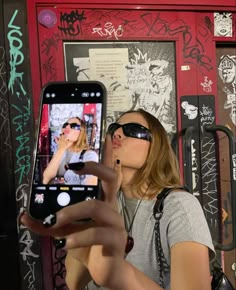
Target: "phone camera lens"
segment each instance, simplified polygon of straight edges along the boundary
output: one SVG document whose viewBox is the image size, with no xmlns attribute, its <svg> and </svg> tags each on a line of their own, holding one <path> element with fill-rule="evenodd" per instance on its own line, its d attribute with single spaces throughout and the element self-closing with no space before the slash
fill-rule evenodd
<svg viewBox="0 0 236 290">
<path fill-rule="evenodd" d="M 82 95 L 82 97 L 88 97 L 89 95 L 89 93 L 87 92 L 83 92 Z"/>
</svg>

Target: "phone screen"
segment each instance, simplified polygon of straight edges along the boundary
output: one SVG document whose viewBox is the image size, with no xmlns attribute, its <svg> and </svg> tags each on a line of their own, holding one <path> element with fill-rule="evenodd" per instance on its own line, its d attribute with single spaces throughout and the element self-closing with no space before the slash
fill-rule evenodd
<svg viewBox="0 0 236 290">
<path fill-rule="evenodd" d="M 42 219 L 66 206 L 82 201 L 86 200 L 99 198 L 99 181 L 97 177 L 92 175 L 82 175 L 77 173 L 73 170 L 68 168 L 68 164 L 72 164 L 76 168 L 78 163 L 92 161 L 99 162 L 101 158 L 101 145 L 102 147 L 105 115 L 105 91 L 104 87 L 101 83 L 88 81 L 89 82 L 63 83 L 53 83 L 48 85 L 43 89 L 41 97 L 42 97 L 39 127 L 37 138 L 37 144 L 34 159 L 34 168 L 31 186 L 31 193 L 29 207 L 29 212 L 31 216 L 38 219 Z"/>
</svg>

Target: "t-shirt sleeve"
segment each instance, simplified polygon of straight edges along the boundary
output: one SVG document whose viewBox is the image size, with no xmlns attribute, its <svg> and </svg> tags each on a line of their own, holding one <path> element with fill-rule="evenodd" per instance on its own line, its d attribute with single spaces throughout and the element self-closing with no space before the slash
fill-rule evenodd
<svg viewBox="0 0 236 290">
<path fill-rule="evenodd" d="M 215 252 L 209 228 L 202 208 L 199 202 L 196 197 L 189 193 L 185 192 L 172 192 L 166 199 L 164 206 L 163 218 L 166 212 L 166 219 L 164 220 L 168 221 L 167 231 L 168 243 L 170 248 L 177 243 L 187 241 L 193 241 L 204 245 L 209 248 L 210 258 L 212 260 L 215 256 Z"/>
</svg>

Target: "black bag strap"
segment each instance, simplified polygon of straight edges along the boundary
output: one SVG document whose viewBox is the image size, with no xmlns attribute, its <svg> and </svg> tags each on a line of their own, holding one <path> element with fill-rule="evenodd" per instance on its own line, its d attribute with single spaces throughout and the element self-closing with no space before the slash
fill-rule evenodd
<svg viewBox="0 0 236 290">
<path fill-rule="evenodd" d="M 161 193 L 158 194 L 156 202 L 153 208 L 153 213 L 154 217 L 156 220 L 155 224 L 154 229 L 156 244 L 156 252 L 157 260 L 159 271 L 159 281 L 160 287 L 164 288 L 164 273 L 165 273 L 169 272 L 170 268 L 170 267 L 165 257 L 161 243 L 160 228 L 160 220 L 162 216 L 163 213 L 164 201 L 171 191 L 178 189 L 188 191 L 187 186 L 182 186 L 184 187 L 168 188 L 164 188 Z"/>
<path fill-rule="evenodd" d="M 162 192 L 157 196 L 157 200 L 154 206 L 153 210 L 153 214 L 156 220 L 154 228 L 156 244 L 157 249 L 156 250 L 157 261 L 159 269 L 159 281 L 160 287 L 165 288 L 164 277 L 164 273 L 169 272 L 170 268 L 165 257 L 161 243 L 160 230 L 160 220 L 163 213 L 164 201 L 171 191 L 178 189 L 184 190 L 189 192 L 187 185 L 182 187 L 174 188 L 164 188 Z M 227 277 L 224 273 L 221 266 L 218 262 L 215 262 L 213 266 L 211 286 L 211 290 L 235 290 L 231 283 Z"/>
<path fill-rule="evenodd" d="M 85 153 L 87 150 L 85 149 L 84 148 L 80 154 L 79 159 L 79 161 L 83 162 L 81 161 L 83 161 L 83 157 Z"/>
<path fill-rule="evenodd" d="M 153 210 L 154 218 L 156 214 L 158 214 L 162 213 L 165 199 L 171 191 L 179 189 L 182 190 L 189 192 L 188 188 L 185 185 L 181 187 L 171 188 L 165 188 L 156 196 L 157 200 L 154 206 Z"/>
</svg>

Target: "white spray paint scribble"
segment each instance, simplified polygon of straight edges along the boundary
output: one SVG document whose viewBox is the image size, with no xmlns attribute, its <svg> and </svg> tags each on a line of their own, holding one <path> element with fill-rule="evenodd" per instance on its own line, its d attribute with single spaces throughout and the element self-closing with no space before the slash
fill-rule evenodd
<svg viewBox="0 0 236 290">
<path fill-rule="evenodd" d="M 208 93 L 211 92 L 212 92 L 212 87 L 210 86 L 214 83 L 213 82 L 212 80 L 208 80 L 208 77 L 206 76 L 204 76 L 204 82 L 201 82 L 201 86 L 203 87 L 203 91 Z"/>
<path fill-rule="evenodd" d="M 109 39 L 113 37 L 114 36 L 116 40 L 120 40 L 118 39 L 123 36 L 123 30 L 124 32 L 122 25 L 119 25 L 118 28 L 114 28 L 116 27 L 110 22 L 106 22 L 108 23 L 105 23 L 104 28 L 100 27 L 94 27 L 92 33 L 93 34 L 97 33 L 99 35 L 102 37 L 106 37 L 106 39 Z"/>
</svg>

